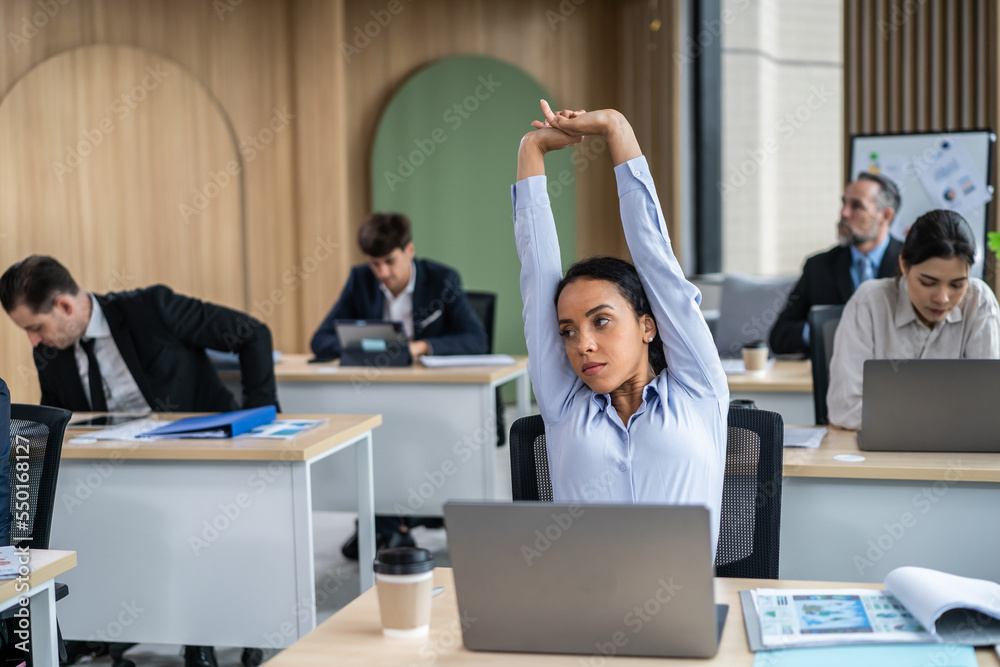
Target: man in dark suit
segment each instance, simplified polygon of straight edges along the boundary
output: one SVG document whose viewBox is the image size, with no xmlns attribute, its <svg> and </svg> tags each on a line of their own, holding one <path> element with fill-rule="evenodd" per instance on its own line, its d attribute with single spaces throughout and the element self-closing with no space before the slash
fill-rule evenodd
<svg viewBox="0 0 1000 667">
<path fill-rule="evenodd" d="M 317 357 L 333 359 L 341 355 L 341 346 L 333 324 L 339 319 L 370 319 L 402 322 L 408 336 L 411 355 L 415 359 L 422 355 L 484 354 L 488 352 L 488 340 L 485 328 L 466 298 L 458 273 L 450 267 L 425 259 L 416 259 L 409 218 L 401 213 L 373 213 L 363 222 L 358 235 L 359 246 L 368 259 L 368 263 L 353 267 L 339 298 L 312 338 L 311 349 Z M 439 526 L 441 521 L 432 518 L 375 516 L 378 547 L 414 546 L 409 527 L 417 525 Z M 343 556 L 352 559 L 358 558 L 357 532 L 342 547 Z"/>
<path fill-rule="evenodd" d="M 131 291 L 97 295 L 80 289 L 68 270 L 52 257 L 33 255 L 11 266 L 0 278 L 0 302 L 11 319 L 29 335 L 42 392 L 41 403 L 74 411 L 122 411 L 213 412 L 239 409 L 234 396 L 225 388 L 205 352 L 206 348 L 238 353 L 243 385 L 242 408 L 277 405 L 271 334 L 267 326 L 241 312 L 176 294 L 163 284 Z M 212 647 L 185 646 L 185 663 L 190 667 L 215 667 L 216 661 Z"/>
<path fill-rule="evenodd" d="M 786 305 L 770 332 L 770 347 L 775 354 L 807 353 L 809 349 L 808 313 L 813 305 L 843 305 L 848 301 L 860 283 L 872 278 L 887 278 L 895 275 L 902 243 L 889 235 L 890 224 L 900 205 L 900 196 L 896 185 L 886 177 L 865 172 L 845 188 L 838 230 L 840 245 L 830 250 L 807 258 L 802 276 L 790 294 Z"/>
<path fill-rule="evenodd" d="M 416 259 L 409 220 L 405 215 L 394 213 L 376 213 L 369 216 L 360 227 L 358 238 L 362 251 L 368 258 L 368 263 L 353 267 L 339 298 L 312 338 L 311 349 L 318 358 L 335 358 L 341 355 L 341 346 L 334 327 L 335 319 L 365 319 L 401 321 L 410 339 L 410 350 L 414 359 L 422 355 L 483 354 L 489 352 L 486 330 L 466 298 L 458 273 L 450 267 L 425 259 Z"/>
</svg>

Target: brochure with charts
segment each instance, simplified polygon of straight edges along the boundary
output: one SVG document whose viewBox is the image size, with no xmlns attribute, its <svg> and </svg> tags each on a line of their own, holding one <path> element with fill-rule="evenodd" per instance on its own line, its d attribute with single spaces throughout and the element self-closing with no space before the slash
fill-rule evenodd
<svg viewBox="0 0 1000 667">
<path fill-rule="evenodd" d="M 803 589 L 758 589 L 741 593 L 751 645 L 753 650 L 846 644 L 877 643 L 952 643 L 975 645 L 991 645 L 1000 642 L 1000 585 L 993 582 L 962 577 L 919 567 L 902 567 L 891 571 L 884 581 L 886 590 L 852 589 L 809 590 Z"/>
<path fill-rule="evenodd" d="M 21 563 L 15 546 L 5 546 L 0 548 L 0 579 L 12 579 L 18 577 Z M 34 569 L 28 562 L 28 567 L 29 571 Z"/>
</svg>

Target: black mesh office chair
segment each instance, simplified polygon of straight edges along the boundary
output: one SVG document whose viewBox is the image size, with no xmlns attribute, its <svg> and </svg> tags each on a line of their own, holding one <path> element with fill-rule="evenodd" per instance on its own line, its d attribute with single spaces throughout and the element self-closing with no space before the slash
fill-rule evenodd
<svg viewBox="0 0 1000 667">
<path fill-rule="evenodd" d="M 829 370 L 832 357 L 835 332 L 841 318 L 844 305 L 818 305 L 811 308 L 808 315 L 810 346 L 810 357 L 812 370 L 815 424 L 828 425 L 827 403 L 826 399 L 829 382 Z"/>
<path fill-rule="evenodd" d="M 486 330 L 488 342 L 488 353 L 494 353 L 495 314 L 497 295 L 491 292 L 467 291 L 466 296 L 472 308 L 480 319 Z M 504 417 L 504 407 L 501 390 L 498 386 L 496 393 L 496 403 L 497 445 L 502 446 L 506 441 L 506 429 Z"/>
<path fill-rule="evenodd" d="M 783 421 L 778 413 L 741 407 L 730 407 L 728 419 L 727 451 L 722 504 L 720 533 L 716 556 L 716 574 L 723 577 L 778 578 L 778 566 L 783 444 Z M 539 415 L 517 419 L 511 427 L 510 444 L 513 501 L 553 502 L 545 443 L 544 423 Z"/>
<path fill-rule="evenodd" d="M 72 413 L 63 409 L 37 405 L 13 404 L 10 408 L 10 426 L 11 512 L 14 519 L 11 528 L 11 544 L 17 546 L 26 545 L 32 548 L 48 549 L 49 543 L 61 452 L 65 430 Z M 28 463 L 27 512 L 17 504 L 24 502 L 24 487 L 14 486 L 23 482 L 18 477 L 17 463 Z M 63 599 L 69 591 L 65 584 L 55 583 L 55 600 Z M 61 661 L 66 661 L 66 651 L 60 635 L 58 641 Z"/>
</svg>

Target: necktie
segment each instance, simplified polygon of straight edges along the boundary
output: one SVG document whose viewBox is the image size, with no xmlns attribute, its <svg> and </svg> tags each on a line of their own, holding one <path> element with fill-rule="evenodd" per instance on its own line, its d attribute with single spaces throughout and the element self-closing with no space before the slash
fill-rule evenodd
<svg viewBox="0 0 1000 667">
<path fill-rule="evenodd" d="M 103 382 L 98 363 L 94 349 L 95 343 L 95 339 L 81 339 L 80 343 L 88 358 L 89 371 L 88 371 L 91 400 L 91 407 L 93 412 L 107 412 L 108 408 L 103 387 Z"/>
<path fill-rule="evenodd" d="M 859 277 L 859 285 L 862 283 L 875 277 L 874 270 L 870 260 L 867 256 L 863 256 L 858 260 L 859 264 L 859 269 L 858 273 Z"/>
</svg>

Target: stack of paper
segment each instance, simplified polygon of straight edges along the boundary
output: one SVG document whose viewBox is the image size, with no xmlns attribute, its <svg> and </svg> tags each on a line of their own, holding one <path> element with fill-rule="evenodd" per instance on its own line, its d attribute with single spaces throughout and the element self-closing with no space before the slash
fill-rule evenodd
<svg viewBox="0 0 1000 667">
<path fill-rule="evenodd" d="M 470 366 L 496 366 L 511 365 L 515 363 L 515 359 L 509 355 L 501 354 L 486 354 L 482 355 L 447 355 L 435 356 L 429 355 L 420 357 L 420 361 L 424 366 L 432 368 L 445 367 Z"/>
<path fill-rule="evenodd" d="M 827 428 L 823 427 L 786 427 L 784 429 L 784 434 L 783 445 L 786 447 L 818 448 L 827 432 Z"/>
</svg>

